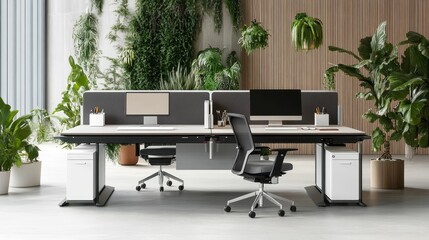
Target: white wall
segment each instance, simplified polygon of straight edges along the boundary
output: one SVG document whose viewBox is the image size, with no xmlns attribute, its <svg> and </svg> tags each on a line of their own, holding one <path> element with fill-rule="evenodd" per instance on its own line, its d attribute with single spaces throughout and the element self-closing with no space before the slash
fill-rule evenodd
<svg viewBox="0 0 429 240">
<path fill-rule="evenodd" d="M 47 79 L 47 103 L 48 111 L 52 111 L 61 100 L 62 97 L 61 92 L 65 89 L 67 82 L 67 77 L 70 71 L 70 67 L 68 61 L 68 57 L 74 53 L 72 34 L 73 26 L 81 14 L 85 12 L 89 4 L 89 0 L 47 0 Z M 238 37 L 238 33 L 233 33 L 230 17 L 228 11 L 224 8 L 223 12 L 224 16 L 224 26 L 219 34 L 214 32 L 214 24 L 211 16 L 205 16 L 202 25 L 202 30 L 196 43 L 196 51 L 209 47 L 215 47 L 224 48 L 224 59 L 232 50 L 237 51 L 237 56 L 240 56 L 240 49 L 237 43 Z M 105 0 L 102 14 L 99 18 L 99 46 L 103 56 L 115 57 L 115 50 L 112 45 L 106 37 L 115 21 L 116 17 L 113 11 L 115 10 L 114 0 Z M 132 12 L 134 12 L 135 6 L 135 1 L 129 0 L 129 6 Z M 105 68 L 105 61 L 101 60 L 101 69 Z"/>
</svg>

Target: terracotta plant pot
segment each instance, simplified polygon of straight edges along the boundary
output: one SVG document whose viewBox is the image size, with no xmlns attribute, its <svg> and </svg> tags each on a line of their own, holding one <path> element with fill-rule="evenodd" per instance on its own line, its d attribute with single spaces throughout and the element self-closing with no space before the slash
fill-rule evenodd
<svg viewBox="0 0 429 240">
<path fill-rule="evenodd" d="M 370 184 L 371 188 L 384 189 L 404 189 L 404 161 L 400 159 L 386 160 L 376 160 L 374 159 L 370 161 L 370 175 L 371 173 Z"/>
<path fill-rule="evenodd" d="M 138 161 L 138 156 L 136 156 L 136 148 L 135 144 L 130 144 L 128 145 L 121 145 L 120 148 L 119 157 L 119 161 L 118 161 L 120 165 L 136 165 Z"/>
</svg>

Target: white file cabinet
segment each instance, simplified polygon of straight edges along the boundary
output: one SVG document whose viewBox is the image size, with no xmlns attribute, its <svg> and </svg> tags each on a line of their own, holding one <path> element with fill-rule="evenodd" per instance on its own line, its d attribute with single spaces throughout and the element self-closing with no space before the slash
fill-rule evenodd
<svg viewBox="0 0 429 240">
<path fill-rule="evenodd" d="M 332 200 L 359 200 L 359 167 L 358 154 L 356 151 L 349 149 L 345 147 L 331 146 L 326 146 L 325 148 L 326 170 L 325 174 L 326 179 L 325 184 L 326 189 L 325 194 Z"/>
<path fill-rule="evenodd" d="M 67 152 L 67 171 L 66 194 L 66 200 L 94 200 L 95 196 L 94 181 L 94 161 L 97 153 L 95 145 L 82 144 Z M 104 145 L 100 144 L 99 152 L 99 191 L 101 191 L 105 184 L 105 160 Z"/>
</svg>

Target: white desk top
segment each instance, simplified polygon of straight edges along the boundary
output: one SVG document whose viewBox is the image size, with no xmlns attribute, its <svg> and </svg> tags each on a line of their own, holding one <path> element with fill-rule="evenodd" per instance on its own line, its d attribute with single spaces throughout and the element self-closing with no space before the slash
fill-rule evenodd
<svg viewBox="0 0 429 240">
<path fill-rule="evenodd" d="M 102 127 L 94 127 L 87 125 L 81 125 L 63 132 L 60 134 L 64 136 L 82 135 L 86 136 L 97 135 L 134 135 L 132 136 L 141 135 L 233 135 L 233 132 L 230 126 L 222 127 L 216 127 L 212 129 L 207 129 L 202 125 L 161 125 L 164 127 L 172 127 L 174 130 L 156 130 L 152 129 L 148 130 L 143 129 L 141 130 L 118 130 L 118 127 L 124 127 L 137 128 L 142 125 L 106 125 Z M 366 133 L 352 128 L 341 126 L 315 127 L 313 126 L 292 126 L 298 129 L 286 129 L 266 130 L 266 125 L 250 125 L 253 134 L 258 135 L 327 135 L 366 135 Z"/>
<path fill-rule="evenodd" d="M 68 130 L 62 132 L 61 135 L 65 136 L 76 135 L 139 135 L 195 135 L 211 135 L 211 129 L 205 129 L 203 125 L 161 125 L 164 127 L 172 127 L 172 130 L 153 130 L 155 129 L 146 130 L 142 128 L 141 130 L 118 130 L 118 127 L 122 127 L 137 128 L 143 125 L 106 125 L 102 127 L 95 127 L 87 125 L 80 125 Z"/>
<path fill-rule="evenodd" d="M 352 128 L 341 126 L 329 126 L 325 127 L 305 126 L 292 125 L 287 127 L 294 127 L 297 129 L 286 129 L 266 130 L 266 125 L 251 125 L 250 127 L 253 135 L 289 135 L 287 134 L 295 135 L 297 134 L 302 135 L 327 135 L 325 134 L 334 135 L 364 135 L 367 133 Z M 212 130 L 212 134 L 216 135 L 221 134 L 233 134 L 232 130 L 230 126 L 224 127 L 216 127 Z"/>
</svg>

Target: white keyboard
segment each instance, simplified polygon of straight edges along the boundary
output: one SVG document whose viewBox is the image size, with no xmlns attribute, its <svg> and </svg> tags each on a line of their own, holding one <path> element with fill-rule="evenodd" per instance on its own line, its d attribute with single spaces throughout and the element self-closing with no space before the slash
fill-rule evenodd
<svg viewBox="0 0 429 240">
<path fill-rule="evenodd" d="M 298 130 L 298 128 L 296 127 L 283 127 L 279 126 L 281 127 L 267 127 L 264 129 L 269 131 L 271 130 L 275 131 L 280 130 Z"/>
<path fill-rule="evenodd" d="M 129 126 L 125 126 L 123 127 L 118 127 L 117 130 L 120 131 L 170 131 L 175 129 L 174 127 L 160 126 L 135 126 L 127 127 Z"/>
</svg>

